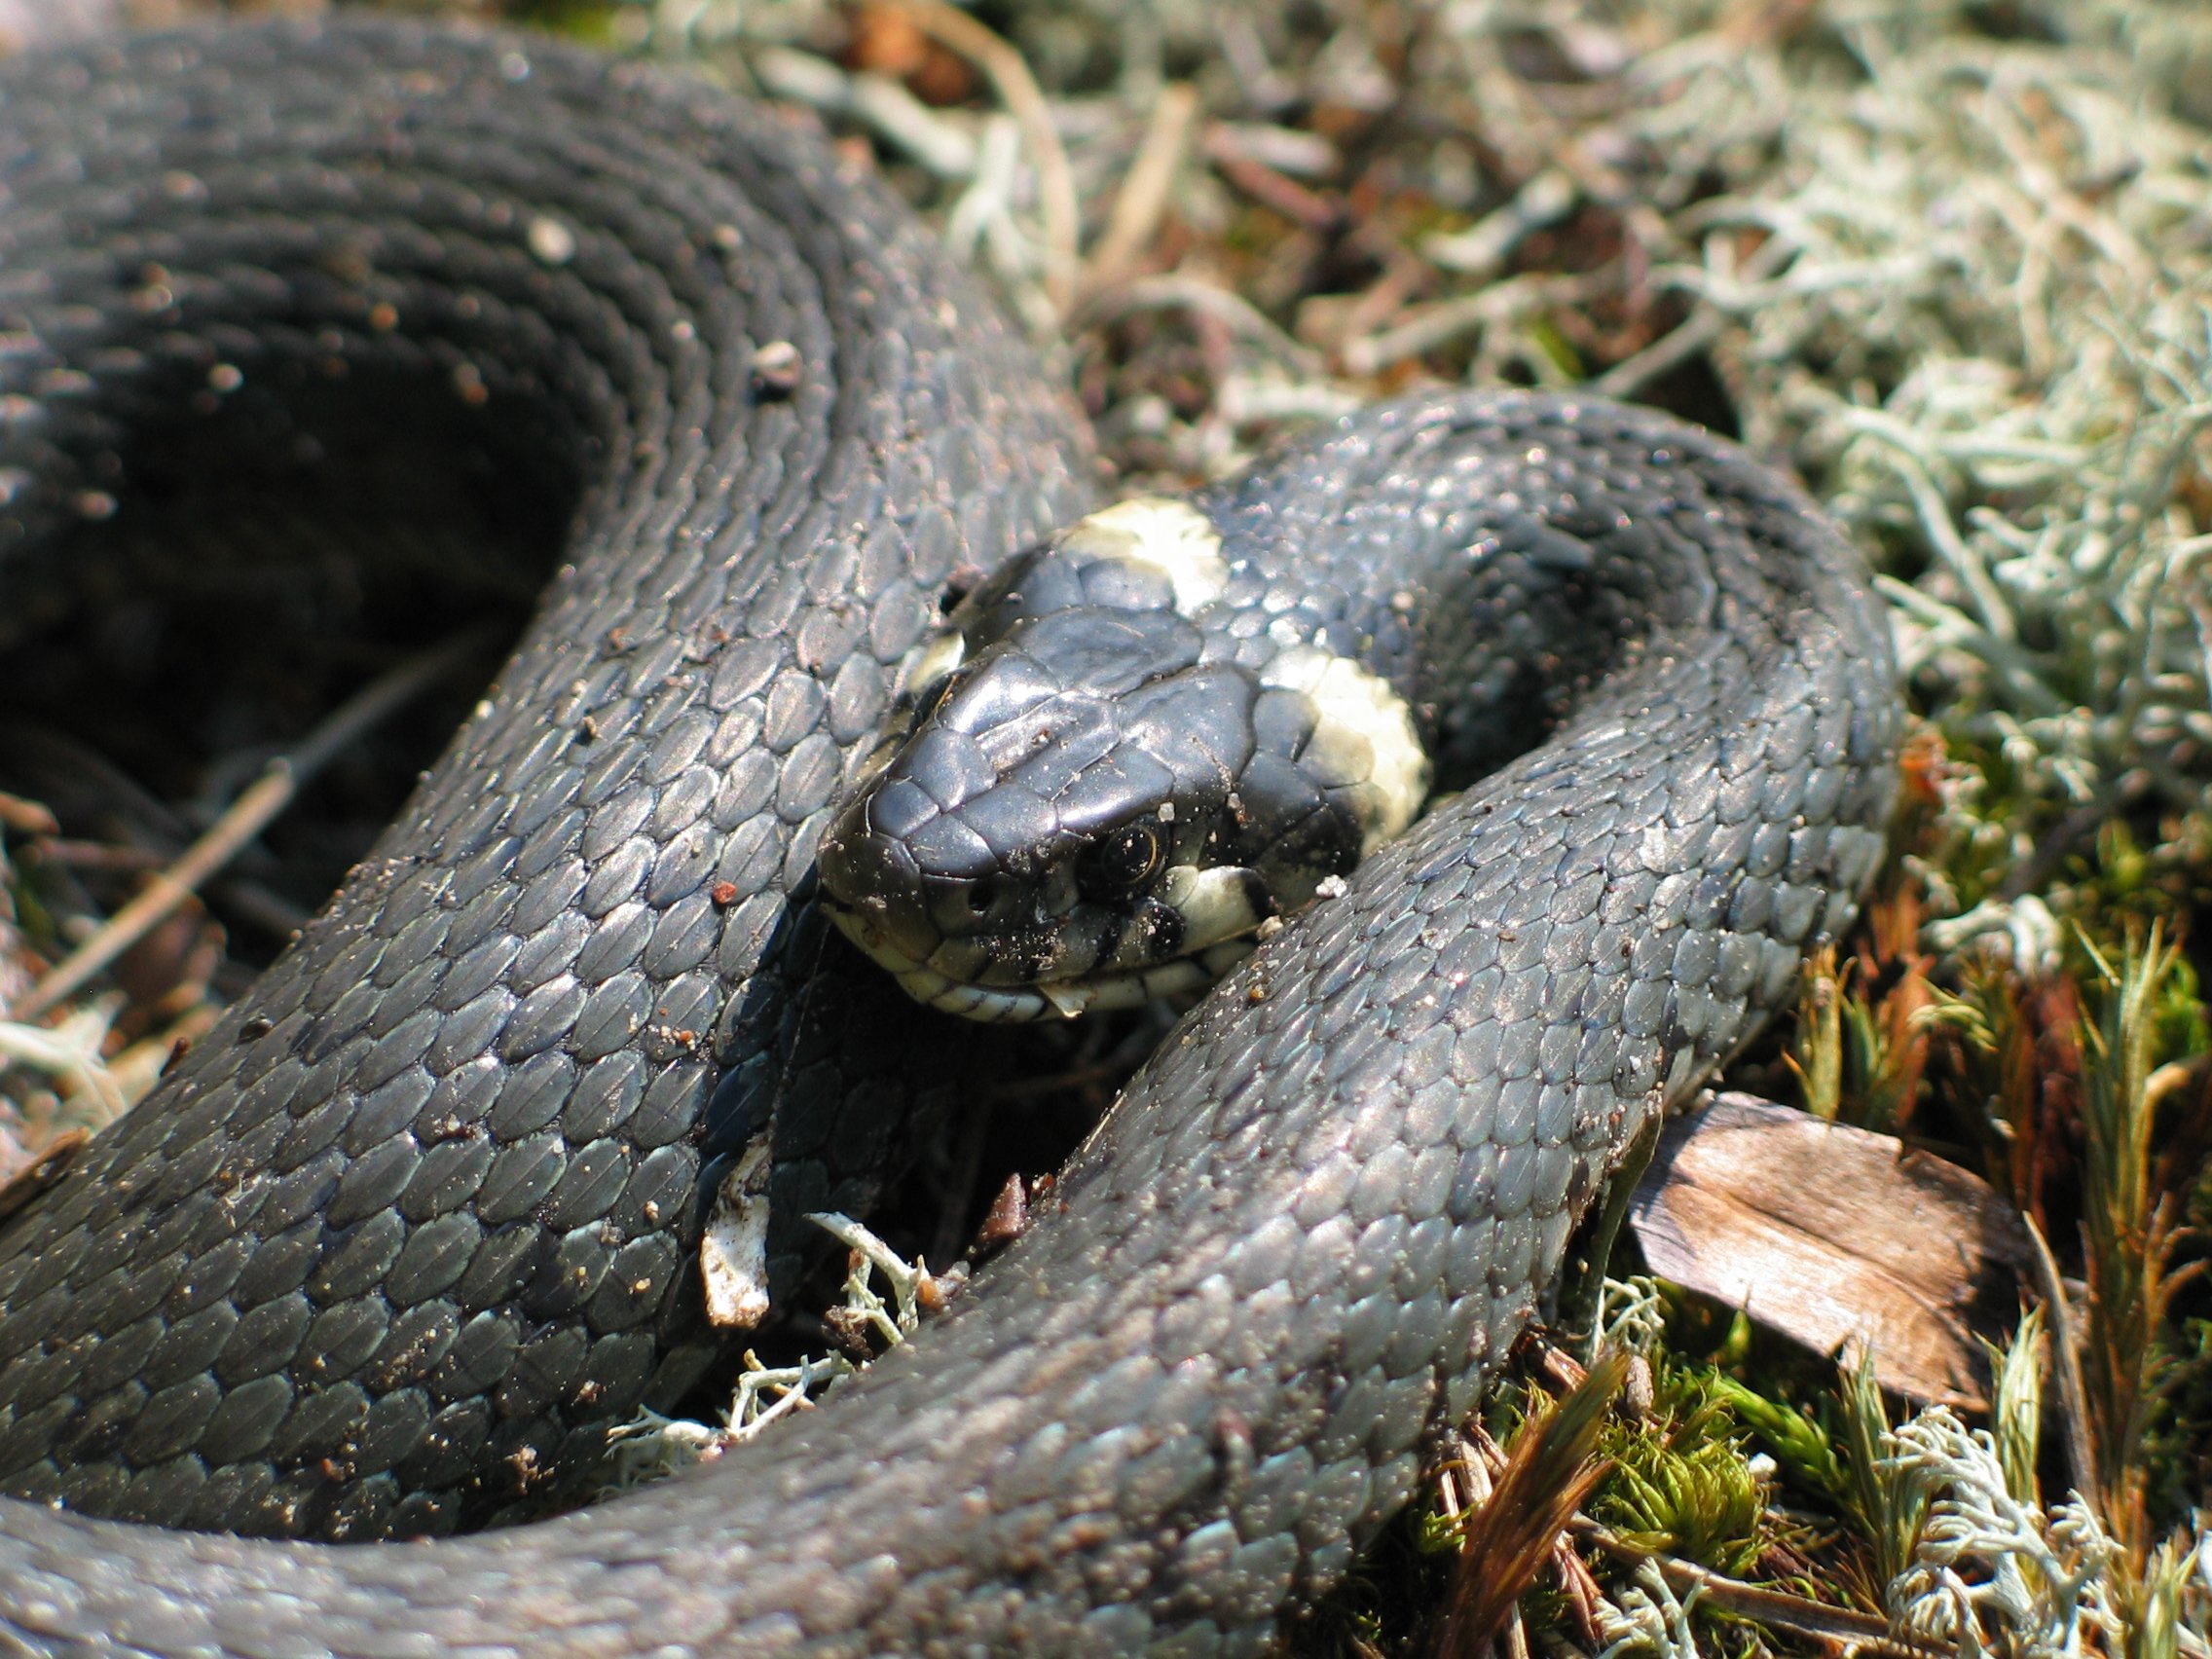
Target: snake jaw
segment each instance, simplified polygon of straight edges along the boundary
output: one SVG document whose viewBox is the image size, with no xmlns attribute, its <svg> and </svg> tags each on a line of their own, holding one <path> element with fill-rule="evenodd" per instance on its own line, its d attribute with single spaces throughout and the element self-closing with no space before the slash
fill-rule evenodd
<svg viewBox="0 0 2212 1659">
<path fill-rule="evenodd" d="M 1216 940 L 1189 954 L 1157 964 L 1055 979 L 1042 978 L 997 985 L 946 972 L 936 961 L 945 954 L 972 955 L 959 947 L 976 941 L 948 941 L 919 957 L 905 949 L 907 939 L 885 926 L 882 917 L 889 905 L 846 902 L 826 893 L 821 903 L 825 913 L 843 936 L 879 965 L 914 999 L 939 1011 L 986 1023 L 1013 1023 L 1053 1018 L 1076 1018 L 1088 1014 L 1135 1007 L 1162 998 L 1202 990 L 1252 948 L 1250 938 Z"/>
</svg>

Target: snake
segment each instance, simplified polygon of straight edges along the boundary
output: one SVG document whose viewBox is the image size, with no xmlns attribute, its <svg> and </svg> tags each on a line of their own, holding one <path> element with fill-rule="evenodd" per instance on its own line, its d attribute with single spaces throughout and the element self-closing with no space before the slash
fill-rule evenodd
<svg viewBox="0 0 2212 1659">
<path fill-rule="evenodd" d="M 1198 495 L 1101 506 L 1082 422 L 1011 327 L 866 167 L 797 120 L 676 72 L 535 37 L 362 18 L 143 36 L 25 55 L 0 68 L 0 556 L 9 639 L 235 565 L 355 554 L 461 565 L 519 517 L 556 526 L 550 575 L 513 656 L 393 825 L 263 979 L 0 1235 L 0 1652 L 84 1656 L 1255 1653 L 1346 1573 L 1502 1362 L 1628 1143 L 1791 999 L 1801 952 L 1843 929 L 1881 856 L 1902 718 L 1885 619 L 1854 551 L 1793 482 L 1701 427 L 1576 392 L 1436 390 L 1345 416 Z M 643 1406 L 677 1398 L 729 1340 L 707 1329 L 697 1254 L 715 1203 L 749 1167 L 772 1217 L 866 1200 L 855 1163 L 926 1098 L 956 1103 L 988 1021 L 1145 999 L 1221 972 L 1048 1192 L 1029 1230 L 917 1333 L 820 1404 L 700 1469 L 580 1511 L 472 1532 Z M 752 1268 L 773 1293 L 790 1252 L 773 1219 Z"/>
</svg>

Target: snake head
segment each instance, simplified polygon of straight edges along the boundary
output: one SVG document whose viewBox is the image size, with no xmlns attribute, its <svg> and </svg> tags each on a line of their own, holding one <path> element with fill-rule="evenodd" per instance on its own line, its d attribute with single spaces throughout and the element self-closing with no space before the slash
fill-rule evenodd
<svg viewBox="0 0 2212 1659">
<path fill-rule="evenodd" d="M 825 834 L 818 858 L 826 909 L 837 926 L 925 1003 L 983 1020 L 1024 1019 L 1124 1006 L 1203 986 L 1250 949 L 1256 933 L 1350 869 L 1376 837 L 1379 798 L 1423 788 L 1390 745 L 1337 729 L 1327 670 L 1285 650 L 1255 667 L 1228 626 L 1233 579 L 1209 521 L 1180 502 L 1139 500 L 1094 515 L 1016 560 L 962 603 L 941 632 L 910 656 L 891 724 Z"/>
</svg>

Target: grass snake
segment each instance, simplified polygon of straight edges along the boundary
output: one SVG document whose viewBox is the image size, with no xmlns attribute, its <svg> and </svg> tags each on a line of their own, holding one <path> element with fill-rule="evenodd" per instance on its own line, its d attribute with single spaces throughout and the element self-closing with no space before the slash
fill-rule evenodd
<svg viewBox="0 0 2212 1659">
<path fill-rule="evenodd" d="M 1094 505 L 1079 424 L 988 307 L 882 189 L 794 123 L 677 76 L 539 40 L 358 21 L 146 38 L 17 60 L 0 75 L 0 561 L 16 639 L 51 591 L 89 607 L 263 543 L 398 549 L 497 543 L 519 521 L 573 527 L 523 644 L 403 815 L 289 952 L 154 1093 L 0 1236 L 0 1475 L 22 1499 L 0 1503 L 0 1652 L 82 1655 L 665 1655 L 780 1651 L 1255 1651 L 1413 1493 L 1424 1447 L 1470 1405 L 1561 1261 L 1573 1221 L 1641 1122 L 1726 1057 L 1791 990 L 1802 945 L 1842 927 L 1879 854 L 1900 719 L 1883 619 L 1850 552 L 1796 490 L 1726 444 L 1659 415 L 1558 395 L 1436 393 L 1349 418 L 1197 501 L 1239 583 L 1209 650 L 1258 660 L 1289 642 L 1354 655 L 1410 701 L 1452 795 L 1354 872 L 1262 947 L 1186 1019 L 1065 1173 L 1042 1221 L 944 1314 L 830 1403 L 708 1470 L 565 1519 L 403 1546 L 484 1516 L 640 1404 L 679 1393 L 705 1362 L 693 1251 L 704 1194 L 757 1136 L 773 1139 L 777 1213 L 866 1197 L 846 1159 L 960 1074 L 942 1028 L 831 935 L 812 899 L 814 852 L 957 568 L 991 565 Z"/>
</svg>

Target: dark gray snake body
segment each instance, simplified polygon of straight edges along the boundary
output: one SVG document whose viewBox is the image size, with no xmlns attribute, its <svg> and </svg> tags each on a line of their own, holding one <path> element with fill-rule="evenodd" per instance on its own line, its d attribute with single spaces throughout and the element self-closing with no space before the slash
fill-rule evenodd
<svg viewBox="0 0 2212 1659">
<path fill-rule="evenodd" d="M 828 935 L 805 898 L 814 838 L 957 564 L 993 561 L 1088 504 L 1070 426 L 992 316 L 887 199 L 800 133 L 690 84 L 538 43 L 353 26 L 148 42 L 11 65 L 0 78 L 1 535 L 8 581 L 67 577 L 84 520 L 124 526 L 203 427 L 346 504 L 347 387 L 410 397 L 425 465 L 454 428 L 474 444 L 524 427 L 582 482 L 575 542 L 514 663 L 395 829 L 294 950 L 150 1100 L 0 1238 L 0 1467 L 16 1491 L 130 1519 L 364 1538 L 445 1529 L 695 1370 L 699 1185 L 749 1133 L 778 1136 L 793 1206 L 844 1198 L 830 1147 L 873 1140 L 913 1090 L 917 1014 Z M 1252 1650 L 1329 1583 L 1413 1490 L 1424 1446 L 1469 1405 L 1560 1262 L 1572 1222 L 1636 1128 L 1788 999 L 1801 945 L 1841 926 L 1878 855 L 1899 722 L 1883 622 L 1846 548 L 1796 492 L 1726 446 L 1654 415 L 1564 398 L 1437 396 L 1346 421 L 1207 504 L 1232 538 L 1279 532 L 1318 552 L 1327 589 L 1405 619 L 1403 678 L 1446 725 L 1447 768 L 1557 732 L 1430 815 L 1232 976 L 1169 1042 L 1060 1182 L 1047 1217 L 950 1309 L 832 1402 L 709 1470 L 571 1518 L 417 1546 L 258 1541 L 108 1522 L 13 1500 L 0 1509 L 0 1652 L 283 1655 Z"/>
</svg>

